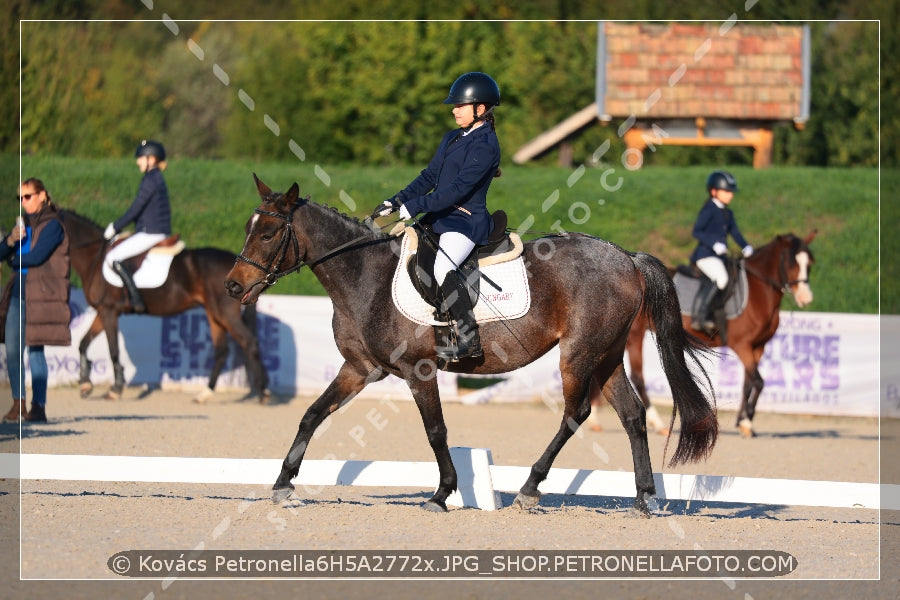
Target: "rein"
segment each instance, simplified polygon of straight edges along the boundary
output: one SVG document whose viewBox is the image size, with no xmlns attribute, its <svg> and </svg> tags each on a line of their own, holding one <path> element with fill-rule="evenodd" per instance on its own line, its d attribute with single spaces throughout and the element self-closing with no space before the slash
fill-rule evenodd
<svg viewBox="0 0 900 600">
<path fill-rule="evenodd" d="M 272 261 L 266 266 L 246 257 L 242 253 L 237 255 L 236 259 L 251 265 L 262 271 L 266 275 L 260 280 L 269 286 L 274 285 L 280 278 L 300 270 L 304 266 L 313 267 L 349 248 L 372 239 L 369 233 L 357 237 L 327 252 L 321 256 L 311 261 L 299 260 L 299 244 L 292 226 L 292 213 L 288 215 L 256 208 L 254 213 L 275 217 L 285 221 L 282 239 Z M 284 270 L 278 270 L 284 260 L 289 246 L 292 247 L 298 259 L 296 265 Z"/>
</svg>

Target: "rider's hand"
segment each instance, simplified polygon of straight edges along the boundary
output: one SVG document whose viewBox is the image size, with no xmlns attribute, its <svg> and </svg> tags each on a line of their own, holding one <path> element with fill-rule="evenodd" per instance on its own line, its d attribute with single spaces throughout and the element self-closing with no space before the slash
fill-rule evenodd
<svg viewBox="0 0 900 600">
<path fill-rule="evenodd" d="M 754 250 L 752 246 L 748 244 L 742 249 L 742 253 L 745 258 L 751 257 L 754 251 Z"/>
<path fill-rule="evenodd" d="M 381 217 L 385 217 L 390 215 L 395 212 L 399 209 L 401 205 L 395 198 L 390 198 L 392 199 L 385 200 L 382 204 L 377 207 L 375 211 L 377 216 Z"/>
<path fill-rule="evenodd" d="M 107 241 L 111 239 L 116 235 L 116 231 L 113 223 L 109 223 L 104 232 L 104 237 Z"/>
<path fill-rule="evenodd" d="M 716 242 L 712 248 L 715 253 L 720 256 L 725 255 L 727 251 L 727 245 L 721 242 Z"/>
<path fill-rule="evenodd" d="M 409 212 L 405 205 L 402 205 L 399 210 L 399 215 L 402 220 L 408 220 L 412 218 L 412 216 Z"/>
</svg>

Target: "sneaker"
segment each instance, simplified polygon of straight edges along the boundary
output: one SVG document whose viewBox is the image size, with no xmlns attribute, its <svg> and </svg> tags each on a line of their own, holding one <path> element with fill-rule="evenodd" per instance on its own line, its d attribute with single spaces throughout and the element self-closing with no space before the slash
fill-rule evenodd
<svg viewBox="0 0 900 600">
<path fill-rule="evenodd" d="M 32 402 L 31 410 L 24 416 L 24 421 L 39 423 L 46 423 L 47 419 L 44 406 Z"/>
</svg>

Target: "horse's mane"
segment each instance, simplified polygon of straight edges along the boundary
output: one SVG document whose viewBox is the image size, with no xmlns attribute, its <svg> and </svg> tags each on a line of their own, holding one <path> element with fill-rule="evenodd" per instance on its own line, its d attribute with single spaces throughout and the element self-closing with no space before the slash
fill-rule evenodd
<svg viewBox="0 0 900 600">
<path fill-rule="evenodd" d="M 310 196 L 306 196 L 297 202 L 292 209 L 292 213 L 304 205 L 309 205 L 338 217 L 338 222 L 342 224 L 361 231 L 371 231 L 375 237 L 382 237 L 387 235 L 378 227 L 374 225 L 370 221 L 346 214 L 336 207 L 316 202 L 311 200 Z M 266 201 L 275 204 L 285 195 L 281 192 L 274 192 Z"/>
<path fill-rule="evenodd" d="M 83 215 L 73 210 L 69 209 L 65 209 L 61 208 L 59 212 L 64 221 L 67 220 L 80 221 L 87 224 L 99 229 L 101 227 L 97 223 L 90 218 Z"/>
</svg>

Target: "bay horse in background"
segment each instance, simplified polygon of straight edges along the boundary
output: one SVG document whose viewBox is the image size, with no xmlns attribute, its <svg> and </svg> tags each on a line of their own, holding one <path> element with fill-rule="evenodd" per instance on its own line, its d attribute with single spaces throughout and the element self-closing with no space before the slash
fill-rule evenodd
<svg viewBox="0 0 900 600">
<path fill-rule="evenodd" d="M 255 324 L 256 312 L 245 310 L 222 289 L 221 282 L 234 263 L 235 254 L 216 248 L 185 249 L 173 258 L 167 279 L 160 287 L 140 289 L 147 308 L 145 314 L 159 316 L 173 315 L 201 305 L 206 311 L 213 345 L 213 364 L 207 387 L 193 399 L 202 403 L 213 394 L 217 380 L 228 358 L 228 340 L 226 334 L 230 334 L 244 352 L 251 391 L 264 404 L 269 401 L 268 376 L 261 359 Z M 70 241 L 70 258 L 72 267 L 82 280 L 86 302 L 98 312 L 79 345 L 81 395 L 86 398 L 94 388 L 90 380 L 92 363 L 87 357 L 88 346 L 98 334 L 105 331 L 114 372 L 114 383 L 105 397 L 114 400 L 120 398 L 125 385 L 124 370 L 119 358 L 118 319 L 120 314 L 133 312 L 124 290 L 105 281 L 102 272 L 103 261 L 109 242 L 103 237 L 103 228 L 88 218 L 69 210 L 62 210 L 60 214 Z"/>
<path fill-rule="evenodd" d="M 776 333 L 779 324 L 781 300 L 785 294 L 791 294 L 799 307 L 803 308 L 812 302 L 813 296 L 809 283 L 809 277 L 814 258 L 809 246 L 817 232 L 813 231 L 804 240 L 791 233 L 776 236 L 772 241 L 759 248 L 744 262 L 748 286 L 746 307 L 740 315 L 727 321 L 726 336 L 728 345 L 737 355 L 744 367 L 745 373 L 740 407 L 738 411 L 736 425 L 743 437 L 754 437 L 753 422 L 757 402 L 764 387 L 764 381 L 758 369 L 766 345 Z M 633 323 L 627 342 L 631 380 L 638 394 L 646 406 L 651 406 L 643 376 L 643 342 L 649 323 L 639 315 Z M 690 331 L 711 347 L 725 347 L 720 332 L 709 333 Z M 689 330 L 691 317 L 683 314 L 682 319 L 684 328 Z"/>
<path fill-rule="evenodd" d="M 674 407 L 683 424 L 670 466 L 707 458 L 715 443 L 719 429 L 714 406 L 701 387 L 702 375 L 688 367 L 688 357 L 697 363 L 705 348 L 690 339 L 682 328 L 675 288 L 663 264 L 645 253 L 629 253 L 612 244 L 590 236 L 572 233 L 529 241 L 523 246 L 531 294 L 530 309 L 522 318 L 481 323 L 480 332 L 484 355 L 447 365 L 447 371 L 486 374 L 505 373 L 530 363 L 559 343 L 564 404 L 561 424 L 549 445 L 533 466 L 514 503 L 525 510 L 540 502 L 539 483 L 545 479 L 558 452 L 590 414 L 589 388 L 601 389 L 618 414 L 631 444 L 637 493 L 633 510 L 641 516 L 649 516 L 648 500 L 655 492 L 643 407 L 626 377 L 623 359 L 628 332 L 642 305 L 659 336 L 662 365 L 674 392 Z M 261 201 L 249 221 L 242 253 L 223 282 L 231 295 L 245 304 L 256 303 L 261 293 L 283 276 L 308 265 L 333 301 L 333 335 L 344 361 L 333 381 L 305 412 L 272 490 L 275 503 L 290 499 L 304 455 L 317 427 L 340 407 L 352 400 L 366 385 L 392 374 L 405 380 L 412 393 L 439 469 L 438 488 L 422 508 L 445 512 L 447 498 L 457 487 L 457 474 L 450 455 L 438 389 L 435 338 L 429 326 L 421 326 L 403 316 L 392 303 L 392 275 L 398 267 L 398 238 L 384 234 L 368 220 L 360 221 L 300 197 L 296 182 L 284 193 L 275 193 L 253 174 Z"/>
</svg>

